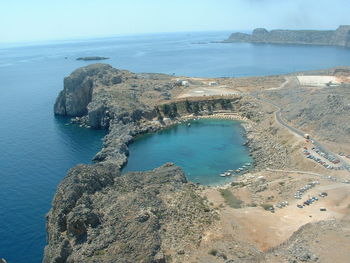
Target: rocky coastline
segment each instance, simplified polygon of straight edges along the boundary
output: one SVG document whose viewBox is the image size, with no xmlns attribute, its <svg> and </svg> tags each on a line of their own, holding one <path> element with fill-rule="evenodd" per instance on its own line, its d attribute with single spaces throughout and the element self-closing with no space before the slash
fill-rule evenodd
<svg viewBox="0 0 350 263">
<path fill-rule="evenodd" d="M 313 45 L 328 45 L 335 46 L 350 47 L 350 26 L 346 25 L 342 25 L 335 30 L 273 30 L 269 31 L 264 28 L 257 28 L 253 30 L 252 34 L 248 34 L 239 32 L 233 33 L 228 39 L 223 41 L 223 43 L 245 42 L 256 43 L 284 44 L 290 44 Z"/>
<path fill-rule="evenodd" d="M 215 221 L 216 213 L 200 195 L 201 186 L 187 182 L 182 170 L 172 164 L 167 164 L 152 171 L 132 173 L 121 175 L 120 170 L 127 162 L 129 145 L 137 135 L 154 132 L 193 118 L 227 118 L 243 120 L 247 135 L 247 144 L 255 161 L 255 169 L 259 170 L 267 166 L 279 168 L 288 166 L 288 149 L 273 138 L 277 131 L 267 130 L 263 122 L 268 123 L 273 116 L 271 108 L 247 97 L 239 95 L 195 98 L 189 99 L 177 99 L 172 95 L 179 85 L 170 76 L 158 74 L 136 74 L 126 71 L 115 69 L 105 64 L 94 64 L 77 70 L 64 80 L 64 89 L 60 92 L 54 107 L 55 114 L 72 117 L 74 121 L 82 126 L 108 130 L 101 151 L 96 154 L 93 165 L 79 165 L 71 170 L 58 187 L 51 209 L 47 217 L 48 244 L 46 248 L 43 262 L 147 262 L 170 262 L 170 258 L 182 257 L 188 247 L 194 248 L 201 243 L 203 230 Z"/>
</svg>

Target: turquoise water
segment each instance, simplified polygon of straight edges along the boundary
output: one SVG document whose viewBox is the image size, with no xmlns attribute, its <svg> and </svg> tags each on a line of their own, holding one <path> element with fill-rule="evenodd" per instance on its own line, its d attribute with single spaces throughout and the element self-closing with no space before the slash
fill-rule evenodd
<svg viewBox="0 0 350 263">
<path fill-rule="evenodd" d="M 79 163 L 89 163 L 96 152 L 100 149 L 104 132 L 84 129 L 66 124 L 69 120 L 62 118 L 55 118 L 53 114 L 53 104 L 58 93 L 63 87 L 63 78 L 77 68 L 94 62 L 75 61 L 75 58 L 83 56 L 108 56 L 110 60 L 103 61 L 115 67 L 140 72 L 156 72 L 189 76 L 212 77 L 246 76 L 288 73 L 294 71 L 325 68 L 340 65 L 350 65 L 350 50 L 338 47 L 263 45 L 257 45 L 246 43 L 222 44 L 209 42 L 227 38 L 231 32 L 200 32 L 133 36 L 63 42 L 11 46 L 0 45 L 0 224 L 0 257 L 5 257 L 11 263 L 36 263 L 41 261 L 45 242 L 45 215 L 49 210 L 56 187 L 66 174 L 67 170 Z M 184 167 L 189 177 L 196 181 L 199 174 L 214 175 L 214 180 L 222 180 L 215 175 L 224 167 L 222 163 L 213 168 L 184 162 Z M 171 158 L 158 162 L 172 161 L 179 165 L 181 159 L 188 162 L 189 156 L 210 161 L 210 154 L 214 160 L 219 150 L 207 148 L 199 156 L 190 149 L 178 156 L 178 161 Z M 135 158 L 141 163 L 147 155 L 140 156 L 131 152 L 130 166 Z M 167 139 L 163 141 L 164 149 L 174 149 L 177 144 L 167 145 Z M 175 134 L 186 134 L 170 130 L 174 136 L 166 136 L 181 141 Z M 228 150 L 219 142 L 211 147 L 221 147 L 223 152 Z M 207 143 L 218 139 L 213 132 Z M 154 138 L 161 141 L 162 134 L 157 134 Z M 153 168 L 159 164 L 151 162 L 149 168 Z M 195 42 L 208 42 L 202 45 L 191 44 Z M 202 176 L 203 183 L 211 181 Z M 198 133 L 205 130 L 198 127 Z M 189 129 L 188 134 L 195 138 Z M 198 169 L 198 175 L 192 173 Z M 185 128 L 180 126 L 177 130 Z"/>
<path fill-rule="evenodd" d="M 167 162 L 172 162 L 184 169 L 186 176 L 190 181 L 207 185 L 215 185 L 224 183 L 232 180 L 232 177 L 221 177 L 220 174 L 230 170 L 235 170 L 241 167 L 248 162 L 252 162 L 248 149 L 242 144 L 245 142 L 244 135 L 244 130 L 239 121 L 202 119 L 204 120 L 200 120 L 192 121 L 190 128 L 186 123 L 152 134 L 143 135 L 132 143 L 129 147 L 130 154 L 127 165 L 122 172 L 133 171 L 141 171 L 153 169 Z"/>
</svg>

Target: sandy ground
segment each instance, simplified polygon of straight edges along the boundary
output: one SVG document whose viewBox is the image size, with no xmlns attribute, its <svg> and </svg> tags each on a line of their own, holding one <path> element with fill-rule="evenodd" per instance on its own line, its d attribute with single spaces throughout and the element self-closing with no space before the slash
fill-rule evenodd
<svg viewBox="0 0 350 263">
<path fill-rule="evenodd" d="M 247 182 L 246 178 L 255 177 L 248 180 L 247 186 L 241 187 L 226 186 L 234 195 L 248 204 L 257 197 L 266 203 L 267 197 L 273 196 L 275 197 L 267 202 L 274 204 L 283 201 L 288 201 L 290 205 L 279 209 L 277 207 L 274 213 L 265 210 L 259 205 L 255 207 L 244 206 L 238 209 L 228 206 L 218 190 L 214 188 L 206 189 L 203 194 L 207 197 L 209 202 L 213 207 L 217 207 L 220 219 L 215 226 L 208 230 L 204 235 L 200 250 L 207 251 L 213 247 L 220 247 L 223 241 L 227 243 L 234 242 L 238 238 L 240 242 L 252 245 L 262 252 L 266 252 L 270 249 L 279 245 L 289 239 L 292 234 L 305 224 L 316 222 L 323 220 L 342 219 L 349 215 L 350 211 L 350 184 L 336 183 L 327 180 L 316 178 L 321 183 L 305 193 L 301 200 L 295 199 L 293 193 L 301 186 L 315 179 L 315 177 L 297 174 L 290 174 L 287 176 L 282 173 L 261 172 L 258 174 L 247 174 L 239 180 Z M 265 177 L 270 187 L 261 193 L 253 193 L 249 187 L 249 183 L 253 184 L 261 176 Z M 282 181 L 290 190 L 288 194 L 280 197 L 275 187 L 279 187 Z M 296 204 L 301 204 L 306 200 L 313 196 L 317 196 L 319 200 L 310 205 L 303 208 L 298 208 Z M 334 239 L 327 242 L 336 245 L 342 240 L 342 237 L 333 232 Z M 327 192 L 328 196 L 323 198 L 318 195 L 322 192 Z M 320 211 L 321 207 L 326 209 L 326 211 Z"/>
<path fill-rule="evenodd" d="M 238 222 L 246 231 L 252 242 L 256 243 L 259 248 L 264 251 L 281 243 L 291 236 L 296 230 L 307 223 L 335 218 L 340 219 L 345 216 L 350 199 L 350 186 L 342 184 L 332 184 L 332 185 L 317 187 L 307 193 L 305 200 L 307 197 L 316 196 L 322 191 L 326 191 L 330 195 L 324 198 L 320 198 L 318 202 L 304 208 L 299 208 L 295 205 L 302 203 L 298 200 L 289 199 L 289 206 L 278 210 L 274 213 L 268 212 L 260 208 L 250 208 L 240 209 L 232 213 L 230 218 Z M 328 210 L 324 212 L 320 211 L 320 207 L 324 207 Z M 257 217 L 260 220 L 257 222 Z"/>
<path fill-rule="evenodd" d="M 177 98 L 197 97 L 206 96 L 235 95 L 237 94 L 250 92 L 258 90 L 277 89 L 285 86 L 288 82 L 289 77 L 275 76 L 268 76 L 264 77 L 235 78 L 204 79 L 202 78 L 182 78 L 189 83 L 185 86 L 181 86 L 172 93 Z M 179 81 L 179 78 L 174 78 L 174 81 Z"/>
<path fill-rule="evenodd" d="M 210 86 L 204 87 L 206 86 L 200 86 L 202 87 L 197 87 L 191 88 L 185 91 L 178 96 L 178 98 L 196 97 L 207 96 L 217 96 L 236 95 L 240 93 L 234 90 L 230 89 L 229 89 L 225 86 Z"/>
</svg>

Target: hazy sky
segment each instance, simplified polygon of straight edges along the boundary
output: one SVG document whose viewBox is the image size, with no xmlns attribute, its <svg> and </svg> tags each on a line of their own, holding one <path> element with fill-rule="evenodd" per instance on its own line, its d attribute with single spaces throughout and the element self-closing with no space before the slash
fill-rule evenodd
<svg viewBox="0 0 350 263">
<path fill-rule="evenodd" d="M 258 27 L 265 27 L 269 29 L 280 28 L 300 28 L 331 29 L 335 28 L 340 24 L 350 24 L 350 0 L 23 0 L 22 0 L 0 0 L 0 42 L 11 42 L 44 40 L 129 34 L 160 32 L 223 30 L 248 30 Z"/>
</svg>

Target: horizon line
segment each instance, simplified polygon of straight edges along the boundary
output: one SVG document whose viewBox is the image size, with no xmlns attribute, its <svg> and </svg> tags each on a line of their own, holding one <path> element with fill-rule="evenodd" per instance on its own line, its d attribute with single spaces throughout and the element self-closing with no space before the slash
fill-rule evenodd
<svg viewBox="0 0 350 263">
<path fill-rule="evenodd" d="M 75 37 L 55 38 L 32 40 L 8 41 L 0 42 L 0 48 L 3 48 L 5 46 L 9 46 L 14 47 L 38 45 L 53 44 L 57 43 L 57 44 L 83 41 L 104 39 L 121 37 L 136 36 L 158 35 L 163 34 L 179 34 L 209 32 L 223 32 L 240 31 L 244 31 L 246 32 L 251 30 L 193 30 L 191 31 L 173 31 L 155 32 L 133 33 L 123 33 L 117 34 L 99 35 L 79 36 Z"/>
<path fill-rule="evenodd" d="M 245 33 L 252 32 L 255 28 L 248 29 L 231 29 L 209 30 L 197 30 L 185 31 L 181 30 L 177 31 L 160 31 L 156 32 L 152 31 L 152 32 L 127 33 L 95 35 L 89 35 L 69 37 L 40 39 L 28 40 L 8 41 L 0 42 L 0 48 L 12 47 L 31 46 L 38 46 L 48 44 L 60 44 L 64 43 L 84 41 L 111 38 L 117 37 L 138 36 L 152 35 L 165 34 L 188 33 L 213 32 L 232 32 L 230 33 L 239 32 L 247 32 Z M 345 25 L 339 25 L 334 29 L 327 28 L 321 29 L 289 29 L 292 30 L 335 30 L 341 26 L 347 26 Z M 283 30 L 280 28 L 268 29 L 271 30 Z M 262 28 L 267 28 L 265 27 L 259 27 Z"/>
</svg>

